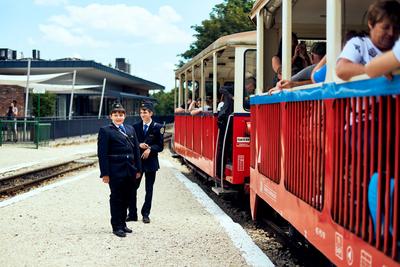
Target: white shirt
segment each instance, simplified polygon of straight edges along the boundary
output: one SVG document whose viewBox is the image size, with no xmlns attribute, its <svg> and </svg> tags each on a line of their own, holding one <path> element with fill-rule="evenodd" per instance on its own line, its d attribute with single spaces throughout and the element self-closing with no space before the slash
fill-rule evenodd
<svg viewBox="0 0 400 267">
<path fill-rule="evenodd" d="M 18 109 L 15 105 L 13 108 L 13 110 L 14 116 L 18 116 Z"/>
<path fill-rule="evenodd" d="M 397 40 L 394 46 L 392 51 L 393 51 L 395 57 L 400 63 L 400 39 L 398 40 Z"/>
<path fill-rule="evenodd" d="M 342 51 L 339 58 L 344 58 L 356 63 L 364 65 L 371 61 L 375 56 L 382 54 L 382 53 L 372 42 L 369 37 L 353 37 L 347 42 Z"/>
<path fill-rule="evenodd" d="M 201 107 L 202 111 L 206 112 L 212 110 L 212 107 L 211 107 L 207 105 L 203 105 L 205 106 Z"/>
<path fill-rule="evenodd" d="M 220 102 L 219 102 L 217 107 L 217 111 L 221 111 L 222 107 L 224 106 L 224 102 L 222 101 Z"/>
</svg>

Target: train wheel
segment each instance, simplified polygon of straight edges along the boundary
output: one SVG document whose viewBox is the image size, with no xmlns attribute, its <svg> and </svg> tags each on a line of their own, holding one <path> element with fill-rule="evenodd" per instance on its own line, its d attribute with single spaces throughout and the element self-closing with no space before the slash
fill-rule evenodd
<svg viewBox="0 0 400 267">
<path fill-rule="evenodd" d="M 250 188 L 250 205 L 252 220 L 256 220 L 257 211 L 258 201 L 258 197 L 256 193 L 253 189 Z"/>
</svg>

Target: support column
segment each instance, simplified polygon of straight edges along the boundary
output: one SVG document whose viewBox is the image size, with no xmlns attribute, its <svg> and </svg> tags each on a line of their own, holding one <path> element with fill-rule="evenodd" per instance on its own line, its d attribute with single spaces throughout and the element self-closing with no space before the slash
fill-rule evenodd
<svg viewBox="0 0 400 267">
<path fill-rule="evenodd" d="M 215 51 L 213 54 L 213 112 L 216 112 L 217 108 L 217 89 L 218 91 L 217 84 L 218 86 L 217 82 L 218 78 L 217 71 L 217 61 L 218 61 L 217 57 L 217 53 Z"/>
<path fill-rule="evenodd" d="M 337 77 L 335 71 L 336 61 L 340 53 L 341 49 L 341 43 L 342 21 L 342 0 L 326 0 L 327 14 L 327 30 L 327 61 L 326 82 L 340 81 L 340 78 Z"/>
<path fill-rule="evenodd" d="M 103 104 L 104 94 L 105 92 L 106 78 L 104 78 L 103 81 L 102 91 L 100 104 L 99 109 L 98 119 L 100 119 L 102 111 Z"/>
<path fill-rule="evenodd" d="M 292 53 L 292 0 L 282 0 L 282 26 L 283 24 L 282 31 L 282 79 L 286 80 L 290 80 L 292 73 L 291 69 L 292 63 L 291 65 Z"/>
<path fill-rule="evenodd" d="M 185 108 L 185 112 L 188 112 L 188 107 L 187 103 L 188 99 L 188 90 L 189 92 L 188 85 L 188 77 L 187 79 L 188 75 L 187 76 L 188 72 L 189 71 L 185 70 L 185 101 L 184 99 L 185 103 L 184 104 Z M 192 95 L 192 99 L 193 101 L 193 97 Z"/>
<path fill-rule="evenodd" d="M 264 34 L 264 9 L 261 9 L 257 14 L 257 48 L 256 67 L 257 71 L 256 78 L 257 79 L 256 84 L 256 94 L 260 94 L 263 92 L 264 88 Z"/>
<path fill-rule="evenodd" d="M 73 105 L 74 89 L 76 77 L 76 70 L 74 70 L 73 75 L 72 85 L 71 92 L 70 106 L 69 111 L 69 120 L 73 119 L 72 118 L 72 109 Z"/>
<path fill-rule="evenodd" d="M 28 110 L 29 92 L 29 82 L 30 78 L 31 64 L 31 59 L 28 59 L 27 66 L 27 78 L 25 94 L 25 104 L 24 117 L 26 118 L 28 115 Z"/>
<path fill-rule="evenodd" d="M 200 90 L 200 94 L 205 95 L 201 92 L 204 92 L 205 88 L 205 84 L 204 69 L 204 59 L 202 59 L 201 62 L 201 71 L 200 69 L 201 73 Z"/>
</svg>

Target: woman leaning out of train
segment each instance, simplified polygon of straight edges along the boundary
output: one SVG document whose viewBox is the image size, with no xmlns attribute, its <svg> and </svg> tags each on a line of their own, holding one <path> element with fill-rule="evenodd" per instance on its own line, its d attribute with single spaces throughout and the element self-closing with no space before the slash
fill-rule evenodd
<svg viewBox="0 0 400 267">
<path fill-rule="evenodd" d="M 400 68 L 400 38 L 395 44 L 395 45 L 392 50 L 385 53 L 380 56 L 375 58 L 365 66 L 366 72 L 370 77 L 375 77 L 379 76 L 384 75 L 389 79 L 391 80 L 393 76 L 392 75 L 392 71 L 396 70 L 396 69 Z"/>
<path fill-rule="evenodd" d="M 377 1 L 369 7 L 367 15 L 369 32 L 369 36 L 359 37 L 354 37 L 347 42 L 340 55 L 336 65 L 336 72 L 338 77 L 344 80 L 348 80 L 355 76 L 367 73 L 366 72 L 365 65 L 375 57 L 391 49 L 399 37 L 400 27 L 400 3 L 395 0 L 387 0 L 383 1 Z"/>
</svg>

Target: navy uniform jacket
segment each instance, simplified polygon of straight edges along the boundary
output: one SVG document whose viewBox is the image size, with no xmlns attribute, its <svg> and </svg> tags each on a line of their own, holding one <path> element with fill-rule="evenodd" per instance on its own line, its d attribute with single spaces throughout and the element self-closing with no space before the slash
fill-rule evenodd
<svg viewBox="0 0 400 267">
<path fill-rule="evenodd" d="M 160 152 L 163 150 L 163 136 L 164 130 L 162 124 L 152 121 L 147 131 L 146 135 L 144 135 L 143 128 L 143 121 L 140 122 L 133 125 L 137 135 L 139 143 L 147 143 L 150 147 L 151 151 L 147 159 L 142 159 L 142 172 L 151 171 L 156 171 L 159 169 L 158 154 Z M 140 154 L 142 154 L 144 150 L 141 148 Z"/>
<path fill-rule="evenodd" d="M 126 131 L 126 133 L 134 147 L 129 142 L 127 139 L 113 123 L 100 128 L 98 136 L 98 154 L 100 169 L 100 177 L 107 176 L 118 178 L 129 177 L 135 177 L 136 172 L 141 172 L 141 165 L 139 145 L 135 131 L 132 126 L 124 124 Z"/>
</svg>

